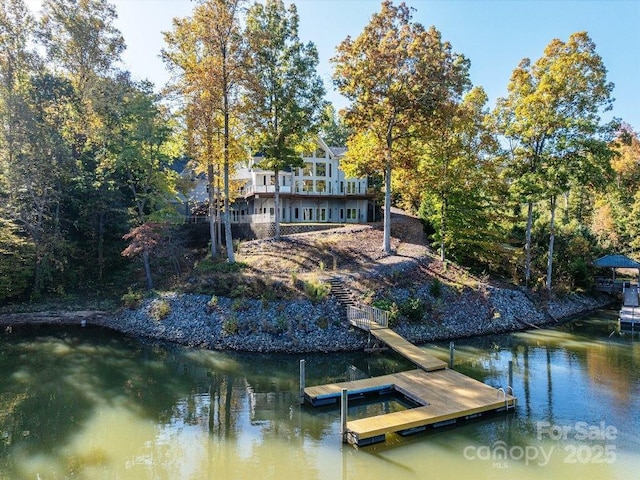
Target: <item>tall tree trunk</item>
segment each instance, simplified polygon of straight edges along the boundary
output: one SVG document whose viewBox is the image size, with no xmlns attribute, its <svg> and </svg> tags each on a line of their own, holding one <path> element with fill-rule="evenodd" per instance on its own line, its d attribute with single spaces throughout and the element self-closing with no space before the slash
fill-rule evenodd
<svg viewBox="0 0 640 480">
<path fill-rule="evenodd" d="M 275 191 L 274 198 L 275 220 L 275 237 L 276 241 L 280 241 L 280 200 L 279 169 L 277 168 L 274 169 L 275 177 Z"/>
<path fill-rule="evenodd" d="M 385 202 L 384 207 L 383 230 L 383 251 L 387 254 L 391 254 L 390 227 L 391 229 L 391 176 L 392 172 L 391 165 L 391 150 L 389 145 L 385 154 L 386 157 L 385 162 Z"/>
<path fill-rule="evenodd" d="M 221 200 L 220 177 L 221 176 L 217 176 L 216 202 L 216 227 L 217 243 L 221 248 L 222 244 L 222 225 L 221 221 L 222 215 L 222 210 L 220 200 Z"/>
<path fill-rule="evenodd" d="M 103 280 L 104 268 L 104 244 L 105 222 L 105 214 L 103 210 L 101 210 L 98 215 L 99 216 L 98 225 L 98 277 L 101 282 Z"/>
<path fill-rule="evenodd" d="M 224 181 L 224 214 L 225 236 L 225 242 L 227 254 L 227 259 L 228 263 L 235 263 L 233 247 L 233 241 L 231 229 L 230 212 L 229 166 L 230 161 L 229 154 L 229 140 L 230 136 L 229 115 L 229 82 L 227 68 L 227 53 L 226 48 L 223 48 L 223 89 L 224 133 L 224 165 L 223 169 Z"/>
<path fill-rule="evenodd" d="M 447 205 L 446 198 L 442 197 L 441 216 L 441 224 L 440 228 L 441 242 L 440 253 L 441 261 L 444 263 L 446 259 L 445 250 L 446 221 L 446 217 Z"/>
<path fill-rule="evenodd" d="M 144 250 L 142 257 L 143 258 L 143 262 L 147 284 L 149 290 L 153 290 L 154 287 L 151 272 L 150 264 L 149 255 L 148 251 Z"/>
<path fill-rule="evenodd" d="M 213 259 L 217 256 L 217 245 L 215 227 L 215 223 L 216 213 L 215 209 L 216 205 L 214 191 L 215 184 L 214 183 L 214 172 L 213 165 L 209 157 L 209 162 L 207 167 L 208 191 L 209 209 L 208 207 L 209 225 L 211 248 L 210 252 Z"/>
<path fill-rule="evenodd" d="M 527 216 L 526 238 L 525 243 L 525 285 L 528 289 L 530 283 L 531 271 L 531 244 L 533 213 L 533 202 L 529 201 L 528 203 Z"/>
<path fill-rule="evenodd" d="M 554 194 L 551 198 L 551 209 L 550 232 L 549 248 L 548 255 L 547 274 L 546 287 L 549 292 L 551 292 L 552 284 L 553 257 L 554 250 L 555 232 L 555 224 L 556 202 L 556 197 Z"/>
</svg>

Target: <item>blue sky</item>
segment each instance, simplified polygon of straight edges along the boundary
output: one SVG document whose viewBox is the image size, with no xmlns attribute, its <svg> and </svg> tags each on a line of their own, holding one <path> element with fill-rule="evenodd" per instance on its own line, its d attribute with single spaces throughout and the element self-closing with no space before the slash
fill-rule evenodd
<svg viewBox="0 0 640 480">
<path fill-rule="evenodd" d="M 454 51 L 464 54 L 471 62 L 471 78 L 474 84 L 486 88 L 491 108 L 499 96 L 505 95 L 511 73 L 523 57 L 529 57 L 534 61 L 542 55 L 545 47 L 554 37 L 566 41 L 572 33 L 583 30 L 589 33 L 608 70 L 608 80 L 615 84 L 614 95 L 616 99 L 613 112 L 603 117 L 608 120 L 612 115 L 623 119 L 640 132 L 640 0 L 406 0 L 407 4 L 415 9 L 414 20 L 426 26 L 434 25 L 453 46 Z M 147 78 L 160 87 L 169 78 L 158 55 L 163 45 L 162 31 L 170 30 L 172 17 L 189 15 L 194 4 L 188 0 L 112 0 L 120 14 L 117 24 L 123 34 L 128 47 L 124 57 L 125 65 L 138 79 Z M 380 0 L 297 0 L 301 40 L 314 42 L 318 47 L 320 58 L 319 72 L 324 80 L 328 91 L 327 97 L 340 109 L 347 103 L 332 87 L 330 58 L 334 55 L 335 47 L 348 35 L 357 36 L 368 22 L 372 14 L 380 10 Z M 40 0 L 28 0 L 34 6 Z"/>
</svg>

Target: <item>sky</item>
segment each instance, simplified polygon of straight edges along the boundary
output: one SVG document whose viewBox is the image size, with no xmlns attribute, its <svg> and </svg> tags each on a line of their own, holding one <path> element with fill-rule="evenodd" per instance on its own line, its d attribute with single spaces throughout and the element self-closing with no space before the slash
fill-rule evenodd
<svg viewBox="0 0 640 480">
<path fill-rule="evenodd" d="M 555 38 L 566 41 L 573 32 L 588 31 L 608 71 L 607 79 L 615 84 L 613 95 L 616 100 L 612 112 L 603 114 L 603 121 L 615 116 L 630 124 L 636 131 L 640 131 L 640 0 L 404 0 L 407 5 L 414 8 L 413 19 L 427 27 L 434 25 L 451 44 L 454 51 L 467 57 L 471 63 L 470 76 L 474 85 L 483 87 L 489 96 L 489 107 L 493 107 L 497 98 L 506 95 L 511 72 L 525 56 L 534 61 L 543 55 L 545 47 Z M 170 77 L 158 55 L 164 44 L 162 32 L 172 30 L 172 18 L 189 16 L 195 4 L 189 0 L 112 0 L 120 16 L 115 24 L 123 34 L 127 47 L 123 57 L 124 65 L 138 79 L 148 79 L 160 88 Z M 369 21 L 372 14 L 380 10 L 380 0 L 296 0 L 300 22 L 299 36 L 303 42 L 313 41 L 318 48 L 320 63 L 318 69 L 327 90 L 327 98 L 339 109 L 348 105 L 347 100 L 334 90 L 331 80 L 332 68 L 330 61 L 338 44 L 349 35 L 355 38 Z M 41 0 L 26 0 L 37 11 Z"/>
</svg>

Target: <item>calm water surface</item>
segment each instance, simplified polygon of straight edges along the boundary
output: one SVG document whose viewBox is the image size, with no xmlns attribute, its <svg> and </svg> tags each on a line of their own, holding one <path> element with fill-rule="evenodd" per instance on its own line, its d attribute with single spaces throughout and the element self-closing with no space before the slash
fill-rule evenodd
<svg viewBox="0 0 640 480">
<path fill-rule="evenodd" d="M 640 470 L 640 338 L 610 336 L 615 315 L 604 311 L 562 328 L 456 342 L 456 369 L 495 387 L 506 386 L 508 362 L 514 361 L 514 391 L 520 402 L 516 414 L 503 414 L 410 437 L 389 436 L 386 443 L 358 449 L 340 443 L 339 411 L 335 408 L 314 409 L 297 405 L 299 356 L 249 355 L 202 351 L 148 344 L 100 330 L 37 328 L 0 332 L 0 479 L 297 479 L 401 479 L 530 478 L 633 479 Z M 393 353 L 372 354 L 306 355 L 307 386 L 413 368 Z M 391 398 L 384 403 L 355 406 L 350 411 L 351 419 L 409 407 Z M 443 359 L 448 359 L 448 344 L 423 347 Z"/>
</svg>

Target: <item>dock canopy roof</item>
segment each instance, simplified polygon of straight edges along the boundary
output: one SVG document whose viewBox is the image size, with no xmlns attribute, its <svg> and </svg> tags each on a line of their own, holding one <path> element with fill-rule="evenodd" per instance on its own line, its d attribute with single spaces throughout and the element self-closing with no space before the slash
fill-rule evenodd
<svg viewBox="0 0 640 480">
<path fill-rule="evenodd" d="M 640 269 L 640 263 L 624 255 L 619 254 L 617 255 L 607 255 L 598 259 L 594 261 L 594 266 L 604 268 L 613 268 L 636 269 Z"/>
</svg>

